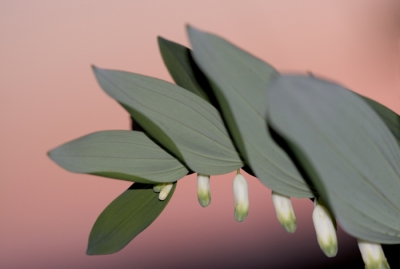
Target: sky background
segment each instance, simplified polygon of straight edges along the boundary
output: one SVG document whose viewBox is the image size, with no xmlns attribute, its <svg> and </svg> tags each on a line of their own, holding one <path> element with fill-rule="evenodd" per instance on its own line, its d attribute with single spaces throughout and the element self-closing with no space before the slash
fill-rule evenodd
<svg viewBox="0 0 400 269">
<path fill-rule="evenodd" d="M 197 203 L 195 175 L 188 176 L 179 182 L 174 197 L 158 219 L 119 253 L 103 256 L 85 256 L 87 241 L 91 227 L 102 210 L 132 183 L 92 176 L 69 173 L 59 167 L 46 156 L 46 152 L 63 143 L 95 131 L 106 130 L 129 129 L 129 116 L 117 103 L 106 95 L 98 85 L 90 68 L 91 63 L 103 68 L 124 70 L 172 81 L 161 59 L 156 40 L 159 35 L 184 45 L 189 45 L 184 26 L 188 24 L 223 37 L 276 67 L 281 72 L 312 73 L 338 82 L 352 90 L 369 97 L 400 113 L 400 2 L 395 0 L 372 0 L 234 1 L 185 1 L 181 0 L 157 1 L 101 1 L 0 0 L 0 164 L 1 172 L 0 203 L 0 268 L 161 268 L 234 268 L 334 268 L 343 263 L 363 268 L 355 239 L 349 236 L 338 227 L 339 251 L 337 258 L 329 259 L 319 250 L 311 218 L 313 204 L 308 200 L 293 199 L 298 225 L 297 232 L 289 235 L 280 226 L 275 216 L 269 190 L 256 179 L 249 176 L 250 214 L 244 223 L 236 223 L 233 213 L 232 174 L 211 177 L 212 203 L 206 210 Z"/>
</svg>

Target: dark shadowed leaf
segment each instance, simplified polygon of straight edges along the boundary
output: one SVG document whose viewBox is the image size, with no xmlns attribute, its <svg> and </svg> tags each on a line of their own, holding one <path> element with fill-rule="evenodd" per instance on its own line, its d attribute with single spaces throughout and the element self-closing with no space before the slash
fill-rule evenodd
<svg viewBox="0 0 400 269">
<path fill-rule="evenodd" d="M 105 209 L 99 216 L 94 225 L 90 234 L 87 252 L 88 255 L 98 255 L 115 253 L 123 248 L 134 238 L 151 224 L 162 212 L 170 200 L 176 188 L 176 182 L 166 200 L 162 201 L 158 200 L 158 193 L 155 193 L 152 188 L 153 185 L 136 183 L 118 197 L 110 204 Z"/>
<path fill-rule="evenodd" d="M 268 94 L 269 123 L 287 142 L 293 156 L 301 165 L 315 185 L 325 201 L 327 201 L 344 230 L 356 237 L 375 242 L 392 244 L 400 242 L 400 149 L 394 137 L 385 124 L 371 108 L 358 96 L 352 92 L 338 85 L 313 78 L 296 76 L 281 76 L 273 83 Z"/>
<path fill-rule="evenodd" d="M 208 83 L 207 79 L 197 66 L 194 61 L 189 49 L 179 44 L 172 42 L 161 37 L 158 37 L 158 42 L 161 54 L 164 62 L 170 74 L 174 80 L 176 84 L 188 90 L 202 98 L 208 102 L 212 103 L 213 95 L 209 84 Z"/>
<path fill-rule="evenodd" d="M 265 94 L 270 81 L 280 75 L 275 69 L 266 63 L 238 48 L 221 38 L 189 27 L 188 31 L 193 50 L 195 61 L 210 80 L 216 97 L 221 108 L 222 114 L 238 149 L 241 155 L 254 173 L 266 186 L 281 194 L 298 197 L 313 197 L 309 187 L 304 181 L 289 157 L 274 141 L 266 128 L 265 117 L 267 111 Z"/>
<path fill-rule="evenodd" d="M 120 131 L 103 131 L 87 135 L 67 143 L 49 152 L 49 157 L 59 165 L 69 171 L 79 173 L 84 173 L 125 180 L 144 183 L 165 182 L 172 182 L 180 179 L 188 173 L 188 169 L 172 156 L 166 152 L 150 139 L 143 132 L 118 130 Z"/>
<path fill-rule="evenodd" d="M 180 87 L 165 81 L 141 75 L 126 72 L 93 68 L 101 87 L 112 97 L 122 104 L 142 128 L 154 139 L 185 164 L 192 170 L 196 172 L 209 175 L 214 174 L 224 174 L 244 166 L 233 144 L 217 110 L 210 104 L 194 94 Z"/>
</svg>

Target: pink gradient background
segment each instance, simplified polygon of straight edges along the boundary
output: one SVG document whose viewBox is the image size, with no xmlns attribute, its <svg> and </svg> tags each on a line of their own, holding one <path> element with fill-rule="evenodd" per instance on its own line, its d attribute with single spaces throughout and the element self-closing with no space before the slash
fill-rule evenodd
<svg viewBox="0 0 400 269">
<path fill-rule="evenodd" d="M 311 220 L 312 203 L 307 200 L 293 199 L 299 228 L 293 236 L 285 233 L 276 220 L 269 191 L 257 180 L 248 176 L 251 207 L 248 219 L 243 223 L 236 223 L 233 216 L 232 174 L 212 178 L 212 204 L 205 210 L 197 202 L 195 176 L 189 176 L 180 182 L 173 198 L 166 209 L 150 228 L 141 234 L 119 253 L 105 256 L 85 256 L 88 234 L 96 218 L 105 207 L 132 183 L 66 172 L 52 162 L 46 155 L 47 151 L 65 142 L 95 131 L 115 129 L 129 129 L 128 114 L 99 88 L 89 65 L 135 72 L 171 81 L 159 53 L 156 40 L 157 35 L 188 45 L 184 26 L 188 23 L 201 29 L 216 33 L 273 65 L 281 71 L 311 72 L 337 81 L 357 92 L 373 98 L 399 113 L 400 67 L 400 2 L 368 0 L 285 1 L 192 1 L 0 1 L 0 119 L 1 123 L 0 258 L 0 268 L 153 268 L 162 266 L 166 268 L 292 268 L 306 268 L 332 263 L 337 259 L 360 259 L 355 240 L 339 230 L 339 253 L 336 259 L 327 259 L 318 248 Z"/>
</svg>

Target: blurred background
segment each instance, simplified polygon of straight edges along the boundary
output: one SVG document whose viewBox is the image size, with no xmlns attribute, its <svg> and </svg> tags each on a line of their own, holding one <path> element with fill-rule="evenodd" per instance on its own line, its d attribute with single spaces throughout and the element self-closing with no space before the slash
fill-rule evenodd
<svg viewBox="0 0 400 269">
<path fill-rule="evenodd" d="M 240 223 L 235 222 L 232 188 L 233 174 L 211 177 L 212 203 L 206 210 L 197 203 L 195 175 L 191 175 L 180 181 L 171 202 L 156 221 L 119 253 L 105 256 L 86 256 L 85 251 L 90 230 L 98 215 L 112 200 L 129 187 L 131 183 L 99 177 L 69 173 L 57 166 L 46 156 L 46 152 L 63 143 L 92 132 L 103 130 L 129 129 L 130 122 L 128 114 L 101 90 L 92 73 L 90 65 L 139 73 L 171 81 L 158 50 L 156 37 L 161 36 L 188 46 L 184 25 L 188 24 L 221 36 L 276 67 L 280 72 L 312 73 L 334 80 L 359 93 L 374 99 L 400 114 L 400 2 L 396 0 L 368 0 L 238 1 L 129 0 L 123 1 L 82 0 L 78 1 L 22 0 L 0 0 L 0 161 L 1 175 L 0 198 L 0 268 L 8 268 L 218 268 L 335 268 L 347 265 L 353 268 L 364 268 L 356 241 L 338 227 L 339 252 L 336 258 L 326 258 L 318 246 L 311 218 L 313 204 L 308 200 L 293 199 L 298 225 L 295 234 L 287 234 L 280 226 L 275 216 L 269 191 L 256 179 L 248 176 L 250 199 L 250 212 L 246 222 Z M 385 247 L 388 259 L 392 266 L 396 263 L 393 247 Z"/>
</svg>

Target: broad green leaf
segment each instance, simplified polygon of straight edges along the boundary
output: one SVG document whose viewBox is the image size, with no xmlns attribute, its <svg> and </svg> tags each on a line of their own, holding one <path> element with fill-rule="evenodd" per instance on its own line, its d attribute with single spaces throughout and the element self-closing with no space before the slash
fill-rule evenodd
<svg viewBox="0 0 400 269">
<path fill-rule="evenodd" d="M 368 98 L 361 95 L 358 95 L 365 100 L 367 103 L 380 117 L 385 123 L 396 139 L 399 145 L 400 145 L 400 116 L 396 113 L 385 106 L 373 100 Z"/>
<path fill-rule="evenodd" d="M 378 115 L 384 122 L 392 133 L 396 139 L 399 145 L 400 145 L 400 116 L 396 113 L 390 109 L 383 105 L 369 98 L 359 94 L 355 93 L 357 95 L 363 99 Z M 311 72 L 310 74 L 311 77 L 315 77 Z"/>
<path fill-rule="evenodd" d="M 210 104 L 194 94 L 180 87 L 165 81 L 141 75 L 119 71 L 101 69 L 94 67 L 94 71 L 100 85 L 108 94 L 122 104 L 136 121 L 148 134 L 165 148 L 189 167 L 192 171 L 208 175 L 228 173 L 244 166 L 231 140 L 218 111 Z"/>
<path fill-rule="evenodd" d="M 59 165 L 69 171 L 79 173 L 83 173 L 143 183 L 172 182 L 180 179 L 188 173 L 188 169 L 172 156 L 166 152 L 143 133 L 135 131 L 120 131 L 105 131 L 93 133 L 74 140 L 58 147 L 49 152 L 49 157 Z"/>
<path fill-rule="evenodd" d="M 273 84 L 267 94 L 269 114 L 269 122 L 273 129 L 287 141 L 293 157 L 302 167 L 317 188 L 324 201 L 327 201 L 344 230 L 355 237 L 370 241 L 391 244 L 400 242 L 400 149 L 394 137 L 385 124 L 374 111 L 358 96 L 352 92 L 338 85 L 310 77 L 290 76 L 280 76 Z"/>
<path fill-rule="evenodd" d="M 197 66 L 194 61 L 189 49 L 179 44 L 172 42 L 161 37 L 158 37 L 158 42 L 161 54 L 164 62 L 170 74 L 174 80 L 176 84 L 188 90 L 202 98 L 208 102 L 213 103 L 209 100 L 212 100 L 212 92 L 209 84 L 208 83 L 207 79 Z"/>
<path fill-rule="evenodd" d="M 87 251 L 87 255 L 96 255 L 109 254 L 117 252 L 123 248 L 134 238 L 151 224 L 162 212 L 170 200 L 176 188 L 176 182 L 166 200 L 162 201 L 158 200 L 158 194 L 153 191 L 153 185 L 145 184 L 135 183 L 106 207 L 104 211 L 100 214 L 93 227 L 90 234 Z"/>
<path fill-rule="evenodd" d="M 267 110 L 265 93 L 271 80 L 279 76 L 278 72 L 271 66 L 238 48 L 221 38 L 189 27 L 188 30 L 195 60 L 202 70 L 210 80 L 224 117 L 230 132 L 241 155 L 254 173 L 266 186 L 277 192 L 288 196 L 301 197 L 310 197 L 314 196 L 296 168 L 284 151 L 275 143 L 268 131 L 265 122 L 265 117 Z"/>
</svg>

